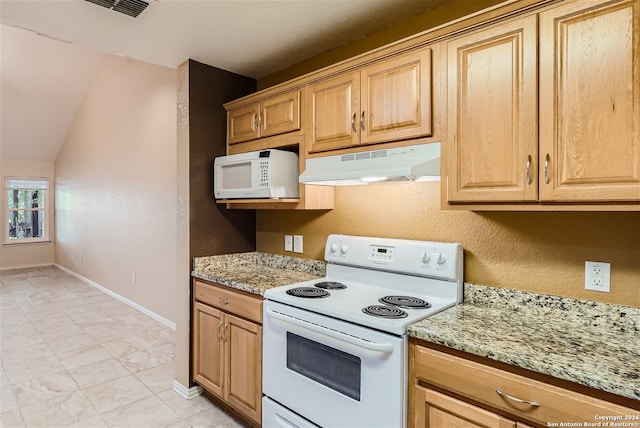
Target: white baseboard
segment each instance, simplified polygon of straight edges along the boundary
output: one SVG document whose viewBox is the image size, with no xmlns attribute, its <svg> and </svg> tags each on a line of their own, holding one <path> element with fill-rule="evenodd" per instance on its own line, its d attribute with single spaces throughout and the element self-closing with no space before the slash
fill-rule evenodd
<svg viewBox="0 0 640 428">
<path fill-rule="evenodd" d="M 58 264 L 53 264 L 58 268 L 81 280 L 107 294 L 138 310 L 148 316 L 158 321 L 164 325 L 176 331 L 176 326 L 175 322 L 171 321 L 152 311 L 106 288 L 83 276 L 69 269 Z"/>
<path fill-rule="evenodd" d="M 36 264 L 32 264 L 16 266 L 12 266 L 6 267 L 7 266 L 0 267 L 0 271 L 10 270 L 21 269 L 44 267 L 54 266 L 54 263 L 49 262 L 49 263 Z"/>
<path fill-rule="evenodd" d="M 176 380 L 174 380 L 173 385 L 173 390 L 175 391 L 184 398 L 189 400 L 194 398 L 202 394 L 202 388 L 196 385 L 190 388 L 186 387 Z"/>
</svg>

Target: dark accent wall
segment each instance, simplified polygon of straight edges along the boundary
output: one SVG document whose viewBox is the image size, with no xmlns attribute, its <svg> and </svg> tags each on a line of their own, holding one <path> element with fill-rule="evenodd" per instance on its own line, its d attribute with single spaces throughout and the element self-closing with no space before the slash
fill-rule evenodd
<svg viewBox="0 0 640 428">
<path fill-rule="evenodd" d="M 228 210 L 225 205 L 216 203 L 213 194 L 212 169 L 214 157 L 226 154 L 226 112 L 222 104 L 257 91 L 255 79 L 242 76 L 189 59 L 189 147 L 190 201 L 189 205 L 190 227 L 190 258 L 196 257 L 250 251 L 255 251 L 256 247 L 255 210 Z"/>
</svg>

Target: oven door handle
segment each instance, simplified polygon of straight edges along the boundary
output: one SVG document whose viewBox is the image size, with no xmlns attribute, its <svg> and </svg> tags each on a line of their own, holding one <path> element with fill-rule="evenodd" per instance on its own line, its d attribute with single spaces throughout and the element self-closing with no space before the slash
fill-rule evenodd
<svg viewBox="0 0 640 428">
<path fill-rule="evenodd" d="M 347 348 L 359 356 L 365 354 L 377 359 L 385 359 L 393 352 L 393 345 L 388 343 L 376 343 L 353 336 L 331 329 L 307 322 L 291 316 L 277 312 L 267 308 L 265 313 L 275 321 L 283 324 L 286 329 L 293 332 L 297 332 L 307 337 L 313 336 L 326 343 L 333 344 L 338 347 Z"/>
</svg>

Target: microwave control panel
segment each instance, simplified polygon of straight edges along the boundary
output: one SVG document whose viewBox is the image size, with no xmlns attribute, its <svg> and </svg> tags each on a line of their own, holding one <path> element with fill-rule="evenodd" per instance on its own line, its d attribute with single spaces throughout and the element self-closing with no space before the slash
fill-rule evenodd
<svg viewBox="0 0 640 428">
<path fill-rule="evenodd" d="M 260 187 L 264 187 L 268 188 L 270 186 L 269 179 L 269 161 L 267 160 L 260 160 L 259 171 L 260 175 L 259 184 Z"/>
</svg>

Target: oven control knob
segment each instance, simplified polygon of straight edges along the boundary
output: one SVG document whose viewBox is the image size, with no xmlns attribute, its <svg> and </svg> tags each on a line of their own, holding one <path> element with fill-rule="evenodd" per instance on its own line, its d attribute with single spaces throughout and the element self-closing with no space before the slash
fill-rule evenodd
<svg viewBox="0 0 640 428">
<path fill-rule="evenodd" d="M 337 252 L 339 248 L 338 244 L 334 243 L 333 243 L 330 248 L 332 253 L 333 253 Z"/>
<path fill-rule="evenodd" d="M 430 261 L 430 256 L 427 252 L 423 252 L 420 257 L 420 260 L 424 263 L 426 263 Z"/>
<path fill-rule="evenodd" d="M 440 253 L 437 256 L 436 263 L 439 265 L 445 264 L 444 263 L 446 259 L 444 254 Z"/>
<path fill-rule="evenodd" d="M 340 249 L 340 250 L 342 254 L 346 254 L 348 252 L 349 248 L 346 244 L 343 244 Z"/>
</svg>

